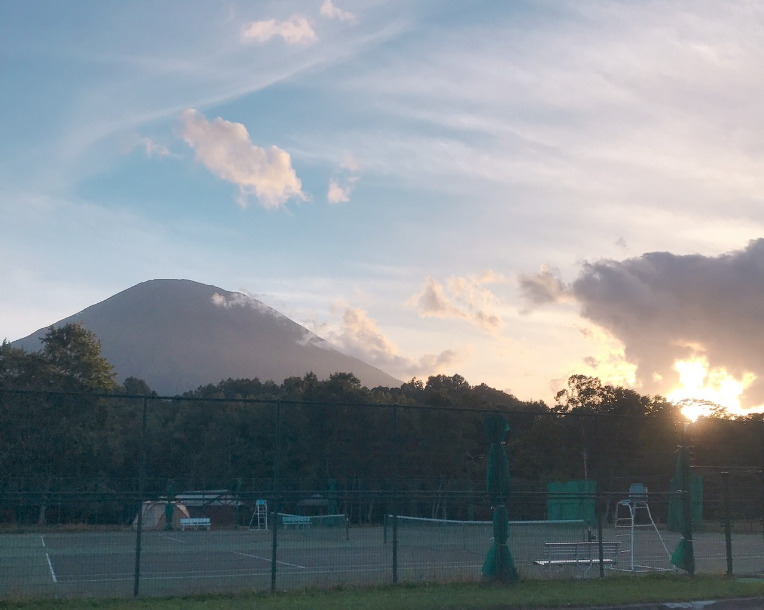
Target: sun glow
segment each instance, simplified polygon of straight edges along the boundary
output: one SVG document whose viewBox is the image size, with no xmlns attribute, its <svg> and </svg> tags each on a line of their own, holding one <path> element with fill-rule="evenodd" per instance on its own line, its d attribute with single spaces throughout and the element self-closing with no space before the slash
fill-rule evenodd
<svg viewBox="0 0 764 610">
<path fill-rule="evenodd" d="M 756 376 L 751 373 L 745 373 L 741 380 L 736 379 L 723 368 L 709 368 L 708 362 L 705 357 L 698 357 L 688 360 L 679 360 L 674 363 L 674 368 L 679 374 L 681 386 L 673 390 L 666 396 L 669 401 L 675 403 L 683 403 L 682 412 L 688 419 L 694 421 L 699 417 L 710 412 L 713 403 L 723 406 L 732 414 L 738 414 L 742 412 L 740 404 L 740 397 L 744 390 L 755 380 Z"/>
</svg>

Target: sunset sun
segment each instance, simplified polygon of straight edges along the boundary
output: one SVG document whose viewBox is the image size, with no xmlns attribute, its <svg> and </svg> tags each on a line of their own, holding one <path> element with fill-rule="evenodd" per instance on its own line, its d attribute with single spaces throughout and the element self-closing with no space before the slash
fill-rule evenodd
<svg viewBox="0 0 764 610">
<path fill-rule="evenodd" d="M 725 407 L 730 414 L 741 414 L 740 398 L 744 390 L 755 380 L 756 376 L 751 373 L 745 373 L 741 379 L 737 379 L 728 373 L 726 369 L 720 367 L 710 368 L 708 361 L 705 357 L 696 357 L 688 360 L 679 360 L 675 362 L 674 368 L 679 374 L 679 386 L 668 393 L 667 398 L 670 402 L 682 404 L 682 413 L 688 418 L 694 421 L 701 416 L 709 414 L 713 403 Z"/>
</svg>

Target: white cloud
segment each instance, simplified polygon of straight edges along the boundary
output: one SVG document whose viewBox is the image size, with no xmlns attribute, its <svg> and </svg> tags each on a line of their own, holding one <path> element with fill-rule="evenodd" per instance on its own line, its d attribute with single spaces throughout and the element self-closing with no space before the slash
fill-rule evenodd
<svg viewBox="0 0 764 610">
<path fill-rule="evenodd" d="M 331 179 L 327 195 L 327 199 L 330 204 L 334 204 L 348 202 L 355 183 L 359 178 L 356 176 L 345 176 Z"/>
<path fill-rule="evenodd" d="M 555 231 L 527 231 L 513 211 L 521 207 L 540 226 L 587 226 L 587 230 L 568 234 L 568 250 L 577 258 L 612 252 L 612 236 L 621 235 L 633 253 L 666 246 L 688 248 L 732 247 L 761 227 L 761 115 L 756 108 L 764 94 L 763 81 L 751 77 L 764 58 L 762 9 L 747 2 L 704 2 L 684 11 L 664 2 L 628 3 L 581 2 L 550 11 L 548 20 L 502 12 L 497 21 L 451 30 L 405 48 L 379 69 L 361 71 L 342 85 L 351 92 L 373 96 L 375 109 L 406 120 L 398 131 L 380 128 L 376 142 L 363 132 L 367 166 L 399 175 L 416 183 L 445 184 L 451 194 L 459 187 L 472 198 L 478 183 L 482 193 L 502 192 L 503 206 L 514 214 L 505 224 L 521 227 L 524 252 L 533 247 L 557 248 Z M 756 223 L 753 229 L 730 227 L 741 220 Z M 660 227 L 651 222 L 658 213 L 667 219 Z M 709 215 L 714 218 L 715 231 L 707 231 Z M 503 26 L 508 35 L 496 35 Z"/>
<path fill-rule="evenodd" d="M 290 197 L 306 198 L 301 189 L 301 183 L 292 167 L 290 154 L 273 145 L 267 150 L 254 145 L 251 141 L 247 130 L 243 124 L 231 122 L 218 118 L 210 122 L 198 110 L 188 109 L 182 113 L 183 127 L 183 140 L 195 150 L 197 159 L 215 175 L 239 187 L 238 203 L 246 208 L 250 197 L 255 196 L 264 208 L 277 208 L 285 203 Z"/>
<path fill-rule="evenodd" d="M 241 35 L 244 41 L 253 41 L 259 43 L 265 43 L 275 37 L 280 37 L 289 44 L 302 45 L 309 45 L 317 40 L 316 34 L 308 20 L 302 16 L 293 16 L 283 21 L 278 21 L 274 19 L 250 22 L 243 27 Z"/>
<path fill-rule="evenodd" d="M 352 157 L 347 157 L 340 165 L 339 171 L 330 180 L 327 196 L 327 200 L 330 204 L 334 204 L 348 202 L 355 183 L 360 178 L 356 175 L 360 168 L 360 163 Z"/>
<path fill-rule="evenodd" d="M 328 202 L 332 204 L 348 202 L 350 197 L 350 190 L 348 186 L 341 186 L 335 178 L 330 181 L 327 197 Z"/>
<path fill-rule="evenodd" d="M 137 136 L 134 147 L 141 148 L 148 157 L 163 157 L 171 155 L 169 149 L 161 143 L 147 136 Z"/>
<path fill-rule="evenodd" d="M 484 285 L 491 283 L 501 283 L 505 281 L 503 277 L 488 270 L 479 276 L 465 277 L 452 277 L 447 279 L 444 285 L 431 278 L 427 279 L 421 291 L 411 298 L 410 303 L 416 306 L 422 317 L 433 317 L 462 319 L 479 326 L 489 333 L 496 333 L 504 327 L 504 320 L 496 311 L 500 305 L 499 299 Z"/>
<path fill-rule="evenodd" d="M 356 15 L 348 11 L 343 10 L 333 4 L 332 0 L 325 0 L 320 9 L 320 14 L 325 17 L 331 19 L 337 19 L 341 21 L 353 23 L 357 21 Z"/>
<path fill-rule="evenodd" d="M 280 313 L 251 296 L 241 293 L 231 293 L 226 296 L 215 292 L 211 299 L 214 305 L 225 309 L 242 308 L 251 308 L 265 314 L 271 315 L 275 317 L 281 317 Z"/>
<path fill-rule="evenodd" d="M 413 359 L 400 355 L 398 349 L 378 328 L 375 320 L 369 317 L 366 311 L 358 308 L 345 308 L 339 325 L 325 324 L 315 331 L 323 336 L 322 337 L 348 354 L 354 356 L 399 378 L 419 377 L 440 373 L 460 360 L 461 356 L 458 351 L 449 349 L 436 354 L 426 354 L 417 359 Z"/>
<path fill-rule="evenodd" d="M 357 159 L 351 155 L 346 155 L 343 160 L 340 166 L 342 170 L 347 170 L 353 174 L 357 174 L 361 168 L 361 162 Z"/>
</svg>

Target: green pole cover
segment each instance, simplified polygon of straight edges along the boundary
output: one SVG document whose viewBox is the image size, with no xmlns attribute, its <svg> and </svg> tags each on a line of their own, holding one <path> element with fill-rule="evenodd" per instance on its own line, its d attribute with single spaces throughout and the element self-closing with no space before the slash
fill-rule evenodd
<svg viewBox="0 0 764 610">
<path fill-rule="evenodd" d="M 682 510 L 672 516 L 682 535 L 671 557 L 671 564 L 694 575 L 695 564 L 692 534 L 692 523 L 690 503 L 691 499 L 689 490 L 690 480 L 689 448 L 683 445 L 679 450 L 675 474 L 676 491 L 681 493 Z"/>
<path fill-rule="evenodd" d="M 510 493 L 510 478 L 508 461 L 503 444 L 505 438 L 510 429 L 509 425 L 500 414 L 488 414 L 484 419 L 483 425 L 485 437 L 489 446 L 487 457 L 486 488 L 493 506 L 493 542 L 487 553 L 481 572 L 485 579 L 507 583 L 516 582 L 519 578 L 508 544 L 509 526 L 506 502 Z"/>
</svg>

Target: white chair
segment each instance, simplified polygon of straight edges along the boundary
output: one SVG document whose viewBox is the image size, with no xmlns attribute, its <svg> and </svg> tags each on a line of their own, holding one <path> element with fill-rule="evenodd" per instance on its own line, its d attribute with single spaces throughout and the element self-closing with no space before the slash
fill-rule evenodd
<svg viewBox="0 0 764 610">
<path fill-rule="evenodd" d="M 641 483 L 632 483 L 629 488 L 629 497 L 620 501 L 616 504 L 615 527 L 627 527 L 654 526 L 654 522 L 649 508 L 647 487 Z M 644 511 L 647 518 L 647 522 L 638 523 L 637 518 L 639 511 Z M 622 508 L 626 508 L 626 512 L 623 511 Z"/>
<path fill-rule="evenodd" d="M 255 506 L 255 510 L 250 521 L 249 529 L 268 530 L 268 516 L 267 501 L 264 499 L 257 499 Z"/>
<path fill-rule="evenodd" d="M 645 568 L 649 566 L 639 566 L 635 564 L 635 528 L 652 527 L 670 560 L 670 554 L 654 521 L 648 503 L 648 489 L 643 483 L 632 483 L 629 488 L 629 496 L 616 504 L 616 509 L 614 523 L 615 528 L 629 528 L 630 534 L 629 538 L 630 556 L 630 570 L 635 572 L 635 568 Z M 643 514 L 643 518 L 640 518 L 640 510 Z"/>
</svg>

